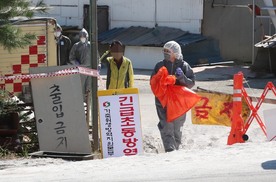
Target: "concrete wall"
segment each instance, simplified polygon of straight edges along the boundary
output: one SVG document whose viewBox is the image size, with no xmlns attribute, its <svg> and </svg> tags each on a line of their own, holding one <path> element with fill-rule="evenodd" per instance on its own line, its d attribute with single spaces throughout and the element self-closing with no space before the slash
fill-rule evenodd
<svg viewBox="0 0 276 182">
<path fill-rule="evenodd" d="M 132 60 L 133 67 L 136 69 L 153 69 L 156 63 L 161 60 L 163 59 L 162 48 L 163 47 L 150 47 L 132 46 L 126 46 L 125 51 L 125 56 Z"/>
<path fill-rule="evenodd" d="M 242 1 L 238 0 L 229 0 L 228 5 L 238 5 L 238 7 L 230 6 L 226 6 L 224 7 L 220 6 L 216 6 L 212 7 L 212 0 L 206 0 L 204 6 L 204 19 L 202 27 L 202 31 L 205 36 L 210 36 L 215 39 L 219 41 L 220 48 L 221 52 L 221 56 L 226 60 L 236 60 L 242 62 L 252 62 L 252 55 L 253 41 L 252 43 L 253 35 L 253 21 L 252 14 L 249 9 L 250 8 L 245 7 L 248 4 L 252 3 L 252 0 L 246 0 Z M 269 33 L 269 19 L 257 18 L 255 20 L 255 27 L 254 34 L 255 39 L 254 43 L 261 41 L 262 37 L 262 28 L 267 36 Z M 264 6 L 262 0 L 256 0 L 256 5 L 260 6 L 260 7 Z M 217 4 L 220 3 L 227 1 L 220 1 L 216 0 Z M 262 14 L 266 14 L 268 13 L 262 10 Z M 254 57 L 256 56 L 256 48 L 254 48 L 255 52 Z M 274 33 L 274 27 L 272 31 Z M 244 7 L 241 6 L 239 6 L 244 5 Z M 263 26 L 260 25 L 263 24 Z"/>
</svg>

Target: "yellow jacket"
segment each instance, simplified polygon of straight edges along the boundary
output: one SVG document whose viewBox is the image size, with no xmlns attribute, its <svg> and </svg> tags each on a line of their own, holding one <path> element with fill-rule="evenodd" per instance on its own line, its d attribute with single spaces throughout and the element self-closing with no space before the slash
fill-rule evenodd
<svg viewBox="0 0 276 182">
<path fill-rule="evenodd" d="M 114 89 L 129 88 L 133 87 L 134 81 L 134 74 L 132 65 L 131 60 L 125 57 L 123 57 L 123 61 L 120 67 L 120 69 L 118 69 L 116 62 L 115 62 L 113 57 L 109 57 L 106 59 L 107 71 L 107 76 L 106 89 Z"/>
</svg>

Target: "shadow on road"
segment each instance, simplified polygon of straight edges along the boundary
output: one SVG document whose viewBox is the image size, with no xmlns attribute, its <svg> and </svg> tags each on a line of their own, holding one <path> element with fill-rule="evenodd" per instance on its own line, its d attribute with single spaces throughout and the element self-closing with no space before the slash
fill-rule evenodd
<svg viewBox="0 0 276 182">
<path fill-rule="evenodd" d="M 268 170 L 276 170 L 276 160 L 271 160 L 269 161 L 263 162 L 261 165 L 263 169 Z"/>
</svg>

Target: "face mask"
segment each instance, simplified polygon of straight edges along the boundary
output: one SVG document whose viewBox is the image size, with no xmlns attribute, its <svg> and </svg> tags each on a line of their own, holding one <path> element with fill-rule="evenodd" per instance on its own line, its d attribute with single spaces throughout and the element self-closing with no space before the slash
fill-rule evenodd
<svg viewBox="0 0 276 182">
<path fill-rule="evenodd" d="M 166 61 L 170 61 L 171 59 L 171 55 L 168 53 L 164 53 L 164 58 Z"/>
<path fill-rule="evenodd" d="M 80 38 L 80 40 L 83 44 L 84 43 L 86 42 L 86 38 Z"/>
<path fill-rule="evenodd" d="M 54 33 L 55 37 L 59 37 L 61 34 L 61 32 L 59 31 L 55 32 Z"/>
</svg>

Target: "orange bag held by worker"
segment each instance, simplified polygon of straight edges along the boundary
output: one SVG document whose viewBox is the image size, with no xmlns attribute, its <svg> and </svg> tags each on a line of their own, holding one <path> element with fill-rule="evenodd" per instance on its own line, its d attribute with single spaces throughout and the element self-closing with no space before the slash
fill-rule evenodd
<svg viewBox="0 0 276 182">
<path fill-rule="evenodd" d="M 159 70 L 156 75 L 152 76 L 150 83 L 152 92 L 159 100 L 163 107 L 167 107 L 167 122 L 171 122 L 179 117 L 188 111 L 199 101 L 201 97 L 193 91 L 190 89 L 183 86 L 175 85 L 174 86 L 176 79 L 174 75 L 169 75 L 167 70 L 164 66 L 159 69 Z"/>
</svg>

